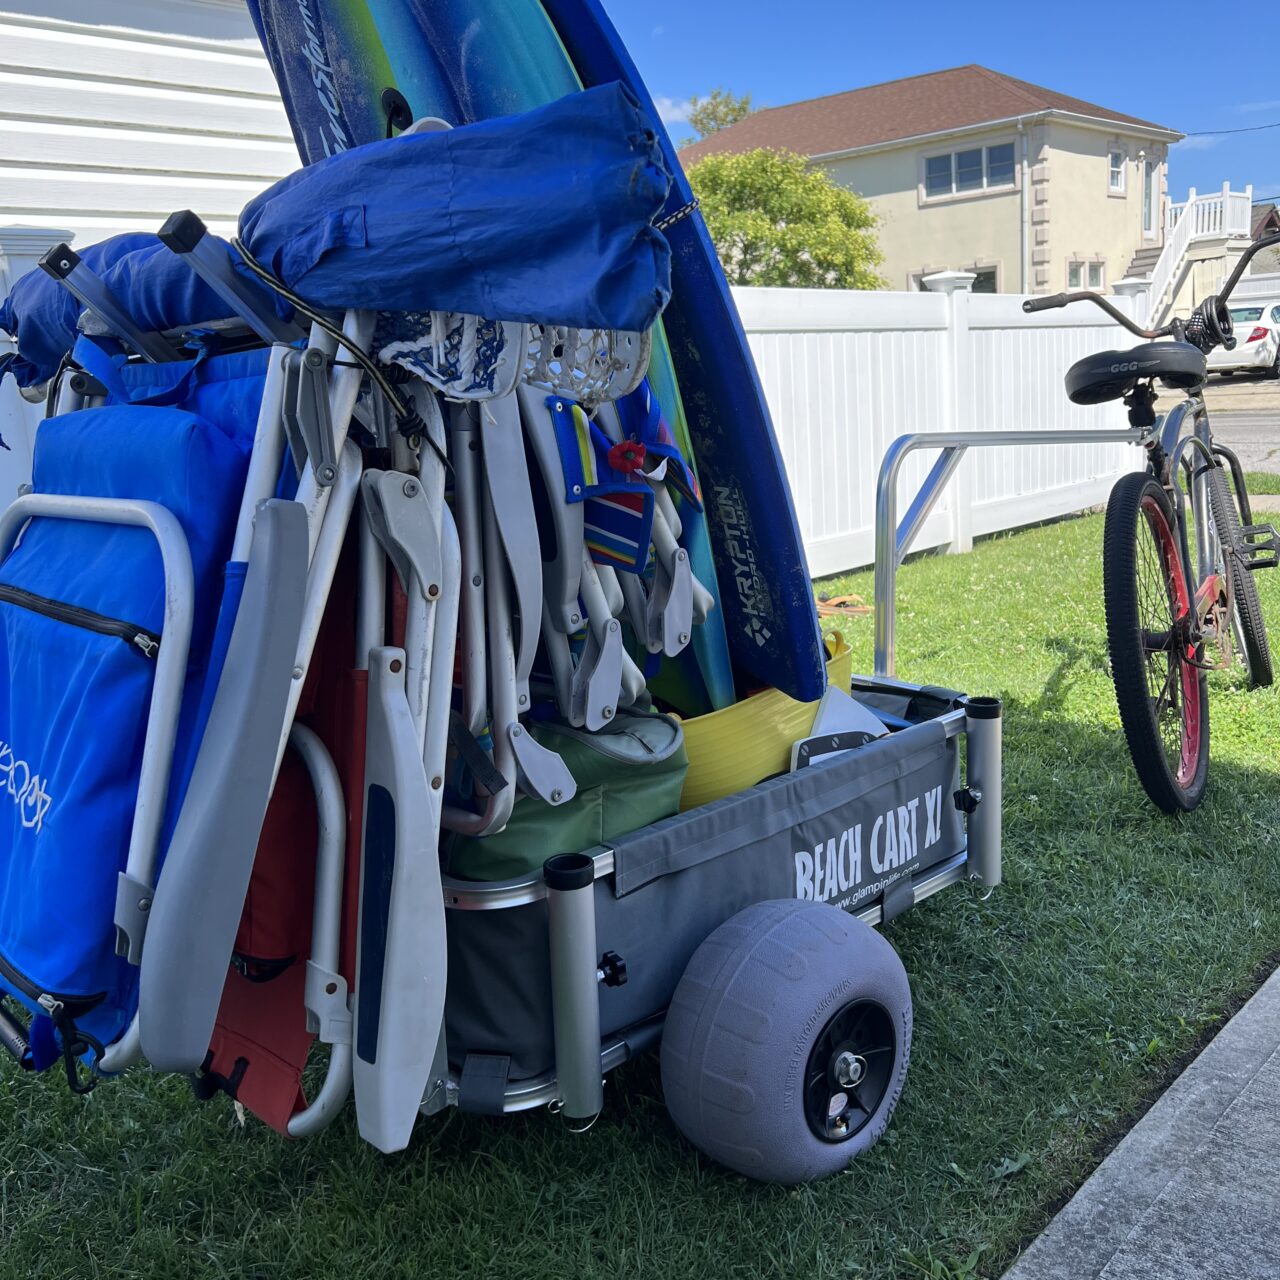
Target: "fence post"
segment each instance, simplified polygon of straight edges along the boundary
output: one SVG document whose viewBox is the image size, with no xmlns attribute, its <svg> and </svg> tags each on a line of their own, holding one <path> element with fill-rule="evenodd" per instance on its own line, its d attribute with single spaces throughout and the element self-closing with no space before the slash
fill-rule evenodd
<svg viewBox="0 0 1280 1280">
<path fill-rule="evenodd" d="M 1135 320 L 1140 320 L 1149 327 L 1155 322 L 1151 314 L 1150 280 L 1137 277 L 1125 277 L 1113 283 L 1111 292 L 1118 297 L 1133 299 L 1129 313 Z"/>
<path fill-rule="evenodd" d="M 943 271 L 924 277 L 922 282 L 928 290 L 945 294 L 947 298 L 947 333 L 945 367 L 943 371 L 944 409 L 941 429 L 945 431 L 967 431 L 972 425 L 968 420 L 971 400 L 961 392 L 967 390 L 964 377 L 971 364 L 969 317 L 970 294 L 977 274 L 966 271 Z M 961 462 L 953 481 L 950 507 L 952 535 L 949 549 L 953 552 L 964 552 L 973 549 L 972 476 L 967 462 Z"/>
</svg>

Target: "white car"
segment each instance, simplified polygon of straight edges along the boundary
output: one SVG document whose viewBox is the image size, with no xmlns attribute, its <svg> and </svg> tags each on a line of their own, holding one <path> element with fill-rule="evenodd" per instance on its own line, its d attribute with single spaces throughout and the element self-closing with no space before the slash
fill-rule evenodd
<svg viewBox="0 0 1280 1280">
<path fill-rule="evenodd" d="M 1234 350 L 1217 347 L 1209 354 L 1207 361 L 1209 372 L 1228 376 L 1240 370 L 1262 373 L 1274 378 L 1280 378 L 1280 300 L 1268 299 L 1234 305 L 1230 309 L 1236 341 Z"/>
</svg>

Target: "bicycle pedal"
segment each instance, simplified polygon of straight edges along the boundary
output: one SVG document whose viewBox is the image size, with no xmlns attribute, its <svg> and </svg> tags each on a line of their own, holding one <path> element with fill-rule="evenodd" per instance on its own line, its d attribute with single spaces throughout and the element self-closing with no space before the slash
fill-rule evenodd
<svg viewBox="0 0 1280 1280">
<path fill-rule="evenodd" d="M 1246 568 L 1251 571 L 1274 567 L 1280 562 L 1280 533 L 1272 524 L 1255 524 L 1241 529 L 1240 549 Z"/>
</svg>

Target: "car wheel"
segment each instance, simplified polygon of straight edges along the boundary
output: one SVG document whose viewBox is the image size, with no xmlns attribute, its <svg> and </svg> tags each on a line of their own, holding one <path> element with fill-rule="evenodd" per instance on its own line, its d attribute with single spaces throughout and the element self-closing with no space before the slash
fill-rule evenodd
<svg viewBox="0 0 1280 1280">
<path fill-rule="evenodd" d="M 1272 363 L 1267 370 L 1265 376 L 1273 380 L 1280 380 L 1280 345 L 1278 345 L 1276 355 Z"/>
</svg>

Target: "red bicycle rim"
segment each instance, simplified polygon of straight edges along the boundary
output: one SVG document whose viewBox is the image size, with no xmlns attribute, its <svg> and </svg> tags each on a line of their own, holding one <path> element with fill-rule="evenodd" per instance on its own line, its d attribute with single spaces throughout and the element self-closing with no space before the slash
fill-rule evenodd
<svg viewBox="0 0 1280 1280">
<path fill-rule="evenodd" d="M 1200 762 L 1202 702 L 1202 683 L 1193 645 L 1188 645 L 1177 657 L 1181 690 L 1182 727 L 1179 765 L 1176 775 L 1177 784 L 1185 789 L 1194 782 Z M 1174 622 L 1180 622 L 1191 613 L 1191 600 L 1177 542 L 1162 506 L 1153 496 L 1143 496 L 1142 509 L 1156 538 L 1164 572 L 1166 586 Z"/>
</svg>

